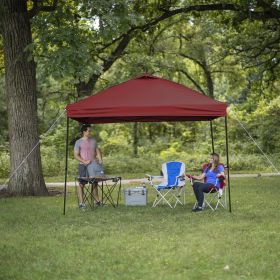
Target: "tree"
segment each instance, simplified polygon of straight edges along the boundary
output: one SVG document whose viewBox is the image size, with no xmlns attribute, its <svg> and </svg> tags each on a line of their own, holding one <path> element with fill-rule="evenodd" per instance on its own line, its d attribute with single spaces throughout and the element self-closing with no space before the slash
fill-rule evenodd
<svg viewBox="0 0 280 280">
<path fill-rule="evenodd" d="M 197 4 L 192 1 L 160 1 L 155 3 L 152 1 L 142 1 L 144 2 L 122 0 L 96 1 L 94 7 L 91 1 L 87 0 L 79 1 L 79 5 L 73 1 L 69 1 L 68 5 L 61 6 L 55 14 L 46 18 L 37 18 L 35 24 L 38 27 L 36 36 L 37 46 L 37 56 L 40 61 L 47 64 L 49 70 L 58 77 L 72 76 L 73 81 L 77 90 L 78 99 L 90 94 L 96 90 L 96 85 L 104 73 L 111 69 L 114 64 L 125 55 L 131 42 L 142 33 L 148 33 L 155 28 L 161 23 L 184 14 L 191 14 L 195 12 L 218 11 L 232 11 L 236 12 L 240 6 L 229 3 L 207 4 Z"/>
<path fill-rule="evenodd" d="M 55 8 L 56 2 L 51 6 L 39 6 L 38 2 L 34 0 L 33 7 L 28 13 L 27 6 L 27 2 L 20 0 L 0 0 L 1 19 L 0 24 L 4 47 L 5 73 L 5 88 L 7 101 L 8 115 L 9 138 L 10 142 L 11 179 L 8 186 L 8 191 L 13 195 L 46 195 L 48 192 L 43 178 L 40 154 L 37 121 L 36 79 L 36 69 L 34 61 L 27 48 L 32 42 L 30 18 L 42 10 L 51 10 Z M 25 160 L 30 151 L 32 152 L 29 157 Z"/>
<path fill-rule="evenodd" d="M 9 129 L 12 174 L 31 150 L 35 147 L 34 151 L 13 177 L 9 185 L 10 192 L 14 194 L 46 194 L 46 189 L 42 175 L 37 124 L 36 89 L 36 69 L 31 50 L 34 45 L 38 52 L 37 64 L 44 63 L 53 74 L 59 73 L 61 77 L 71 79 L 77 90 L 78 97 L 90 94 L 95 90 L 97 82 L 118 61 L 129 51 L 129 47 L 133 40 L 141 34 L 148 36 L 160 24 L 187 14 L 194 16 L 204 13 L 208 16 L 214 12 L 221 25 L 230 23 L 233 27 L 242 25 L 241 29 L 244 35 L 243 41 L 233 54 L 237 54 L 246 51 L 245 43 L 247 37 L 254 22 L 258 22 L 262 27 L 262 33 L 265 38 L 270 40 L 262 40 L 268 43 L 258 51 L 258 41 L 254 45 L 254 52 L 250 52 L 255 58 L 267 58 L 274 71 L 279 64 L 278 52 L 279 48 L 279 6 L 278 1 L 254 1 L 242 0 L 217 2 L 213 4 L 203 4 L 208 1 L 177 0 L 169 1 L 156 1 L 98 0 L 93 3 L 91 0 L 68 0 L 57 8 L 57 0 L 0 0 L 0 26 L 4 45 L 7 105 Z M 266 37 L 265 30 L 272 30 L 276 28 L 272 38 Z M 209 77 L 208 86 L 211 95 L 212 89 L 212 77 Z M 56 13 L 41 13 L 41 17 L 35 16 L 42 11 L 48 12 L 57 9 Z M 36 38 L 36 42 L 32 43 L 32 31 Z M 34 28 L 31 32 L 31 18 L 33 18 L 32 24 Z M 268 52 L 272 46 L 274 52 Z M 98 28 L 93 27 L 98 22 Z M 277 23 L 275 28 L 272 23 Z M 43 56 L 46 60 L 42 63 Z M 145 64 L 142 69 L 147 69 Z"/>
</svg>

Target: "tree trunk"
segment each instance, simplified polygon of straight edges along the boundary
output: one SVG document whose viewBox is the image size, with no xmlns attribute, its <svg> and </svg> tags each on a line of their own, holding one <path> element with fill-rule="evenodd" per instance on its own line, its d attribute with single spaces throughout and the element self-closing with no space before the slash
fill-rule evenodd
<svg viewBox="0 0 280 280">
<path fill-rule="evenodd" d="M 208 92 L 208 96 L 212 98 L 214 98 L 214 87 L 212 78 L 211 73 L 211 72 L 207 67 L 207 65 L 205 65 L 205 68 L 203 68 L 206 78 Z"/>
<path fill-rule="evenodd" d="M 43 177 L 39 144 L 14 174 L 14 172 L 17 168 L 39 141 L 37 122 L 36 78 L 36 70 L 34 61 L 29 51 L 25 50 L 27 46 L 32 43 L 31 27 L 27 12 L 26 1 L 20 0 L 0 0 L 1 9 L 4 7 L 2 21 L 2 32 L 4 44 L 5 74 L 5 86 L 7 102 L 10 148 L 10 153 L 11 173 L 13 175 L 8 185 L 8 191 L 13 195 L 44 195 L 48 194 Z"/>
</svg>

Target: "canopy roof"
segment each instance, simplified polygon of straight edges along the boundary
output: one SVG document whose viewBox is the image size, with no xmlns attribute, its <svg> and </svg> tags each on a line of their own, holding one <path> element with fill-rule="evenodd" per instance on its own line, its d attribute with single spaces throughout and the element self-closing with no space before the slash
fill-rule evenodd
<svg viewBox="0 0 280 280">
<path fill-rule="evenodd" d="M 139 77 L 108 88 L 92 96 L 86 98 L 78 102 L 71 104 L 66 107 L 68 117 L 83 123 L 104 123 L 127 122 L 183 121 L 210 120 L 226 115 L 227 104 L 222 102 L 217 101 L 189 88 L 174 82 L 149 75 L 144 75 Z"/>
</svg>

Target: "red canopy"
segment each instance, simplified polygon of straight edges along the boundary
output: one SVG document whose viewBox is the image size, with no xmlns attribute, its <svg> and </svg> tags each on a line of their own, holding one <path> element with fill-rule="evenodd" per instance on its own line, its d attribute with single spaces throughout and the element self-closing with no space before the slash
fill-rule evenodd
<svg viewBox="0 0 280 280">
<path fill-rule="evenodd" d="M 104 123 L 127 122 L 143 122 L 166 121 L 183 121 L 206 120 L 210 120 L 226 115 L 227 104 L 210 98 L 196 91 L 174 82 L 149 75 L 143 75 L 143 76 L 127 81 L 115 86 L 106 89 L 92 96 L 86 98 L 78 102 L 71 104 L 66 107 L 68 117 L 83 123 Z"/>
</svg>

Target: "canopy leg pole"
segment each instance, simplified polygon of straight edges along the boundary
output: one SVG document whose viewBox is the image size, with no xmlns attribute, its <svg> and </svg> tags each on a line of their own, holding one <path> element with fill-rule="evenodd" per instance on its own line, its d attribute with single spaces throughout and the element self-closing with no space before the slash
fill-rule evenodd
<svg viewBox="0 0 280 280">
<path fill-rule="evenodd" d="M 211 135 L 212 149 L 212 153 L 215 153 L 214 144 L 213 130 L 212 121 L 210 121 L 210 125 Z"/>
<path fill-rule="evenodd" d="M 228 191 L 229 207 L 229 212 L 231 212 L 231 203 L 230 186 L 230 174 L 229 157 L 228 141 L 228 137 L 227 120 L 227 116 L 225 116 L 225 128 L 226 144 L 226 155 L 227 169 L 228 185 Z"/>
<path fill-rule="evenodd" d="M 65 215 L 66 207 L 66 189 L 67 183 L 68 167 L 68 144 L 69 140 L 68 142 L 69 134 L 69 118 L 67 117 L 66 134 L 66 145 L 65 162 L 65 175 L 64 192 L 64 202 L 63 215 Z"/>
</svg>

